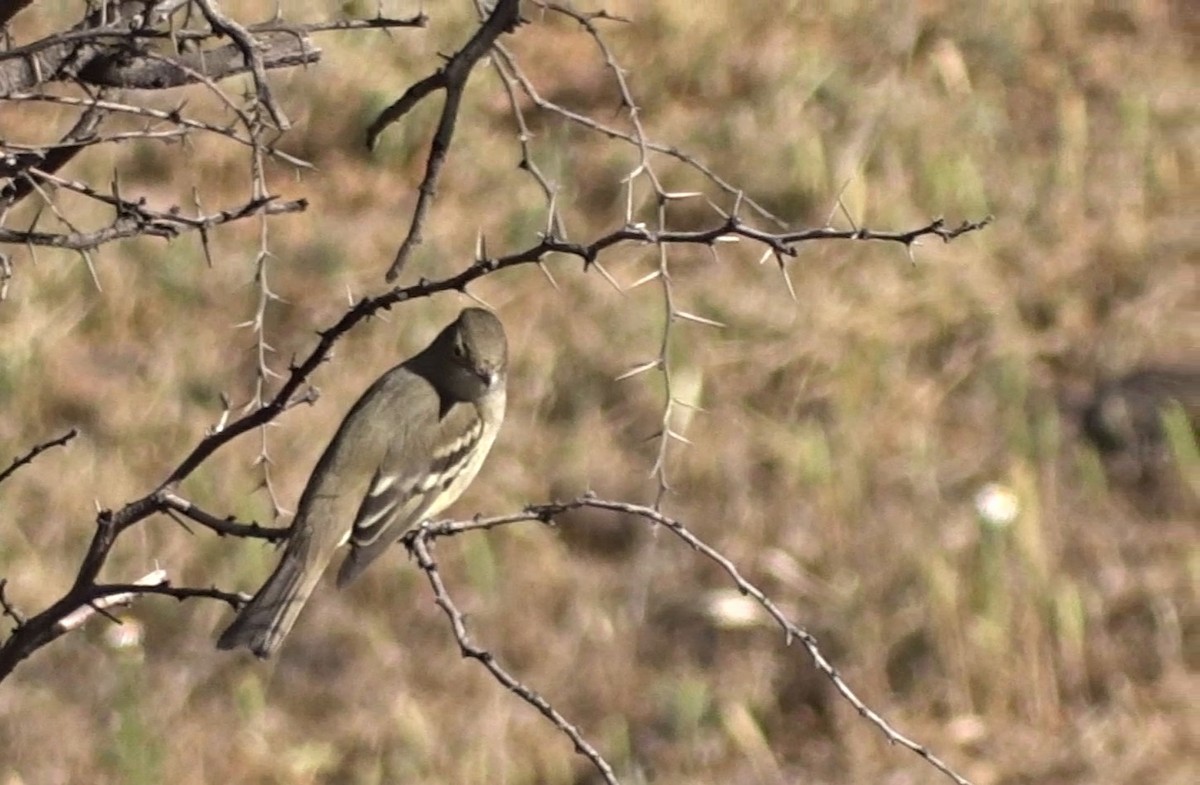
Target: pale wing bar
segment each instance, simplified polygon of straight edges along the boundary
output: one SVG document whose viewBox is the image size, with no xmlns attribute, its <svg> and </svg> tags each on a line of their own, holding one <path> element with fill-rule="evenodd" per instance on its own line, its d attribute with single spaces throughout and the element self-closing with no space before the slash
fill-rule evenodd
<svg viewBox="0 0 1200 785">
<path fill-rule="evenodd" d="M 402 477 L 397 474 L 385 474 L 377 470 L 355 520 L 350 540 L 355 547 L 363 547 L 371 544 L 398 519 L 403 520 L 406 529 L 427 506 L 430 501 L 447 488 L 468 462 L 483 430 L 482 422 L 476 419 L 462 436 L 435 452 L 427 471 Z"/>
</svg>

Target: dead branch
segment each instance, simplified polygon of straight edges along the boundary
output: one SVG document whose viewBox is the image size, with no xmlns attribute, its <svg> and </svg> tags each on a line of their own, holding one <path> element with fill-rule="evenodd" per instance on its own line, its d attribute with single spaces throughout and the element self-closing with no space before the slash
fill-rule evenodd
<svg viewBox="0 0 1200 785">
<path fill-rule="evenodd" d="M 409 532 L 403 541 L 420 568 L 424 571 L 434 593 L 435 602 L 446 614 L 462 656 L 480 662 L 499 683 L 537 710 L 570 739 L 576 751 L 593 765 L 606 784 L 619 785 L 612 767 L 586 739 L 580 730 L 566 719 L 549 701 L 515 677 L 499 663 L 491 652 L 473 643 L 465 625 L 465 617 L 452 600 L 431 553 L 431 542 L 438 536 L 424 526 Z"/>
<path fill-rule="evenodd" d="M 174 57 L 143 56 L 96 57 L 79 74 L 79 78 L 89 84 L 127 89 L 157 90 L 195 84 L 203 78 L 218 81 L 253 70 L 256 65 L 246 60 L 245 51 L 235 43 L 209 49 L 187 52 Z M 262 34 L 257 40 L 261 51 L 258 55 L 258 67 L 268 70 L 311 64 L 320 61 L 321 52 L 307 37 L 284 32 Z"/>
<path fill-rule="evenodd" d="M 41 453 L 55 446 L 64 446 L 77 436 L 78 432 L 77 428 L 72 428 L 61 436 L 43 442 L 36 445 L 25 454 L 14 458 L 10 466 L 0 472 L 0 482 L 6 480 L 19 468 L 29 464 Z"/>
<path fill-rule="evenodd" d="M 465 520 L 428 523 L 407 532 L 402 541 L 425 574 L 434 592 L 435 602 L 446 614 L 463 656 L 477 660 L 503 685 L 538 710 L 572 741 L 576 749 L 592 763 L 605 782 L 616 783 L 611 767 L 597 752 L 583 741 L 576 727 L 563 718 L 544 698 L 523 684 L 497 663 L 493 653 L 472 643 L 461 612 L 451 599 L 431 553 L 431 545 L 438 539 L 494 529 L 522 522 L 552 523 L 557 516 L 574 509 L 591 508 L 622 514 L 665 528 L 691 549 L 713 562 L 728 575 L 739 592 L 757 602 L 783 631 L 785 647 L 799 639 L 813 664 L 834 686 L 837 691 L 856 711 L 879 729 L 890 744 L 897 744 L 916 754 L 958 785 L 972 784 L 924 746 L 901 733 L 860 698 L 820 650 L 816 638 L 801 626 L 790 620 L 764 592 L 744 576 L 732 560 L 696 535 L 683 523 L 653 507 L 585 495 L 570 501 L 530 505 L 518 513 Z"/>
<path fill-rule="evenodd" d="M 514 31 L 519 22 L 519 0 L 498 0 L 491 13 L 467 43 L 438 71 L 410 86 L 398 100 L 384 110 L 368 129 L 366 140 L 368 148 L 374 149 L 379 136 L 388 126 L 400 120 L 422 99 L 436 90 L 445 90 L 445 98 L 438 124 L 431 144 L 424 177 L 418 189 L 418 197 L 408 232 L 385 276 L 389 283 L 397 278 L 413 249 L 422 242 L 422 228 L 432 200 L 436 193 L 438 178 L 451 144 L 466 83 L 475 65 L 490 49 L 501 34 Z"/>
</svg>

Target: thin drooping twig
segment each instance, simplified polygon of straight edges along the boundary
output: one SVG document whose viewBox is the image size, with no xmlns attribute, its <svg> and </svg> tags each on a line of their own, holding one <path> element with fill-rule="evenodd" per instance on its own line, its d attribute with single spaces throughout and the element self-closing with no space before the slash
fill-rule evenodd
<svg viewBox="0 0 1200 785">
<path fill-rule="evenodd" d="M 21 467 L 29 464 L 41 453 L 55 446 L 64 446 L 77 436 L 79 431 L 75 428 L 71 428 L 64 434 L 36 445 L 23 455 L 16 457 L 9 466 L 0 472 L 0 484 Z"/>
<path fill-rule="evenodd" d="M 495 664 L 494 654 L 470 643 L 461 612 L 451 602 L 435 563 L 429 555 L 430 546 L 436 539 L 492 529 L 523 522 L 552 523 L 556 517 L 570 510 L 590 508 L 628 515 L 665 528 L 693 550 L 717 565 L 730 579 L 740 593 L 753 599 L 783 631 L 785 647 L 799 640 L 813 664 L 833 685 L 839 694 L 862 716 L 879 729 L 888 742 L 908 749 L 958 785 L 972 785 L 969 781 L 926 747 L 903 734 L 864 702 L 823 654 L 815 637 L 801 626 L 789 619 L 767 594 L 745 577 L 733 561 L 696 535 L 682 522 L 648 506 L 585 495 L 571 501 L 531 505 L 517 513 L 465 520 L 428 523 L 411 531 L 402 540 L 414 557 L 434 588 L 435 600 L 451 620 L 452 629 L 464 655 L 480 661 L 505 686 L 539 710 L 575 743 L 577 748 L 590 759 L 607 782 L 611 782 L 611 768 L 580 748 L 577 730 L 556 712 L 552 714 L 542 708 L 543 699 Z M 532 694 L 541 704 L 529 699 Z"/>
<path fill-rule="evenodd" d="M 518 143 L 522 152 L 518 168 L 529 173 L 543 194 L 547 204 L 547 213 L 545 235 L 565 239 L 567 235 L 565 222 L 558 208 L 558 184 L 551 184 L 534 159 L 530 144 L 532 136 L 514 91 L 513 81 L 507 74 L 497 58 L 492 58 L 493 69 L 499 74 L 501 84 L 505 91 L 518 131 Z M 558 290 L 558 283 L 544 263 L 539 263 L 539 269 L 554 288 Z M 481 249 L 476 255 L 477 259 L 485 254 Z"/>
<path fill-rule="evenodd" d="M 367 147 L 373 149 L 382 131 L 403 117 L 422 99 L 436 90 L 444 90 L 445 97 L 437 128 L 431 143 L 425 174 L 418 189 L 418 196 L 408 231 L 385 277 L 390 282 L 397 278 L 413 250 L 423 241 L 422 230 L 431 203 L 436 193 L 440 172 L 450 149 L 466 84 L 475 65 L 490 49 L 501 34 L 513 31 L 519 22 L 519 0 L 498 0 L 491 13 L 468 41 L 441 69 L 411 86 L 398 100 L 384 110 L 367 131 Z"/>
<path fill-rule="evenodd" d="M 653 193 L 655 231 L 661 233 L 668 229 L 667 209 L 671 201 L 689 196 L 668 193 L 651 163 L 647 135 L 641 120 L 641 110 L 634 98 L 625 73 L 594 23 L 596 18 L 607 19 L 607 14 L 585 14 L 553 5 L 545 5 L 548 9 L 570 17 L 586 30 L 600 53 L 620 95 L 620 106 L 627 114 L 633 142 L 638 152 L 638 162 L 624 179 L 626 198 L 625 222 L 627 226 L 639 223 L 635 216 L 636 188 L 638 181 L 643 179 L 648 182 Z M 657 246 L 657 263 L 653 276 L 641 279 L 656 281 L 662 295 L 663 325 L 659 338 L 659 350 L 653 361 L 641 365 L 646 370 L 657 370 L 662 383 L 663 404 L 655 458 L 651 471 L 657 485 L 654 506 L 660 509 L 671 487 L 668 475 L 667 454 L 672 442 L 687 443 L 686 438 L 672 427 L 677 404 L 676 391 L 668 358 L 671 349 L 675 323 L 685 312 L 678 306 L 673 284 L 667 243 L 659 242 Z M 620 378 L 630 378 L 634 373 L 626 373 Z"/>
<path fill-rule="evenodd" d="M 266 313 L 269 305 L 282 299 L 271 289 L 268 275 L 270 262 L 273 256 L 269 249 L 268 236 L 268 222 L 265 217 L 260 217 L 259 236 L 259 248 L 254 263 L 254 280 L 257 285 L 255 315 L 243 326 L 249 326 L 254 336 L 255 370 L 254 393 L 245 407 L 247 411 L 261 407 L 267 398 L 269 384 L 280 375 L 269 367 L 268 355 L 275 351 L 266 338 Z M 268 429 L 271 423 L 265 423 L 260 428 L 259 453 L 254 463 L 261 468 L 261 487 L 265 489 L 272 506 L 273 517 L 277 519 L 284 511 L 275 489 L 271 473 L 272 462 L 268 447 Z M 253 164 L 253 190 L 256 195 L 267 191 L 261 150 L 256 149 Z"/>
<path fill-rule="evenodd" d="M 577 753 L 585 757 L 608 785 L 619 785 L 612 767 L 595 747 L 588 742 L 581 731 L 564 717 L 549 701 L 515 677 L 499 663 L 491 652 L 474 644 L 466 627 L 464 615 L 452 600 L 431 553 L 431 543 L 438 535 L 429 527 L 418 527 L 407 534 L 403 541 L 420 568 L 424 571 L 434 593 L 435 603 L 442 609 L 450 623 L 452 632 L 459 646 L 461 656 L 479 661 L 498 682 L 537 710 L 570 739 Z"/>
</svg>

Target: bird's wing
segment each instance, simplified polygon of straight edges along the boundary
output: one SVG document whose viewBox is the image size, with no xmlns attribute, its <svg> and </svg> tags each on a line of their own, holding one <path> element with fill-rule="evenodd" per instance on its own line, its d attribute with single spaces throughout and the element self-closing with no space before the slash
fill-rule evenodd
<svg viewBox="0 0 1200 785">
<path fill-rule="evenodd" d="M 339 570 L 338 585 L 344 585 L 354 578 L 413 525 L 421 521 L 431 508 L 444 506 L 447 500 L 441 498 L 479 441 L 484 428 L 475 405 L 468 403 L 456 403 L 443 410 L 441 406 L 429 417 L 416 418 L 422 425 L 393 435 L 388 451 L 375 471 L 355 518 L 350 537 L 351 551 Z"/>
</svg>

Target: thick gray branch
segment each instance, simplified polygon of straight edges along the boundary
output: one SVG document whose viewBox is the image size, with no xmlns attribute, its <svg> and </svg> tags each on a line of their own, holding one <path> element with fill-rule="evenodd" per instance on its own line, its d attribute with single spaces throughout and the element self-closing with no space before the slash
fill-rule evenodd
<svg viewBox="0 0 1200 785">
<path fill-rule="evenodd" d="M 41 84 L 70 77 L 98 56 L 110 54 L 114 51 L 113 45 L 103 45 L 92 42 L 65 41 L 60 43 L 52 43 L 29 54 L 0 62 L 0 97 L 27 90 Z M 180 7 L 187 0 L 163 0 L 152 5 L 148 12 L 146 0 L 125 0 L 109 5 L 105 13 L 95 12 L 71 30 L 94 30 L 115 31 L 130 30 L 147 24 L 147 13 L 151 16 L 150 22 L 165 17 Z"/>
<path fill-rule="evenodd" d="M 240 46 L 232 43 L 214 49 L 186 53 L 175 57 L 126 55 L 95 58 L 78 76 L 84 81 L 96 85 L 132 89 L 162 89 L 182 86 L 199 82 L 205 79 L 216 81 L 252 70 Z M 274 69 L 309 64 L 320 60 L 321 52 L 307 36 L 278 32 L 258 36 L 257 41 L 262 48 L 262 64 L 265 69 Z"/>
</svg>

